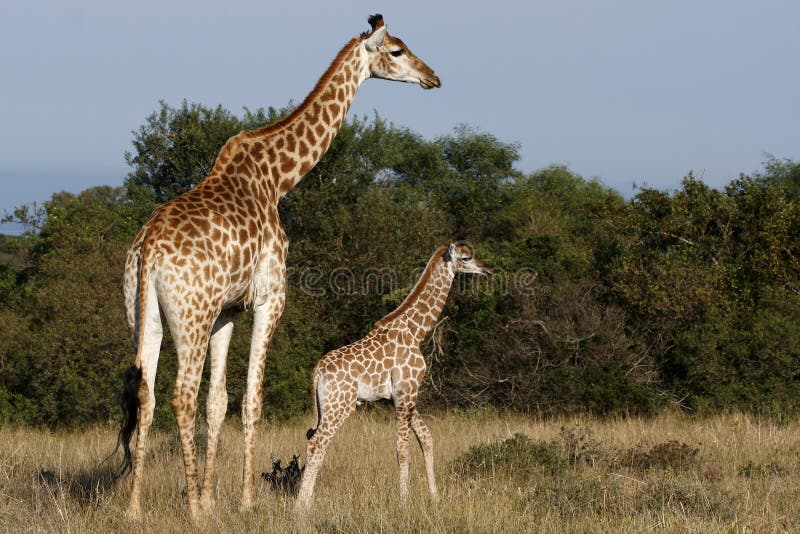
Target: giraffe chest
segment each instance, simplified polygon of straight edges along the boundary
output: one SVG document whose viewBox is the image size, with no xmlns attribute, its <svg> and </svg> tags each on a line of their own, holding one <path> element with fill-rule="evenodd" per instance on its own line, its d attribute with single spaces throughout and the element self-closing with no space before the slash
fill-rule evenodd
<svg viewBox="0 0 800 534">
<path fill-rule="evenodd" d="M 237 286 L 232 293 L 236 297 L 240 298 L 246 307 L 258 306 L 264 304 L 269 298 L 285 293 L 285 281 L 286 273 L 285 260 L 287 248 L 287 240 L 279 225 L 274 231 L 268 233 L 253 244 L 253 253 L 247 258 L 249 261 L 242 266 Z"/>
</svg>

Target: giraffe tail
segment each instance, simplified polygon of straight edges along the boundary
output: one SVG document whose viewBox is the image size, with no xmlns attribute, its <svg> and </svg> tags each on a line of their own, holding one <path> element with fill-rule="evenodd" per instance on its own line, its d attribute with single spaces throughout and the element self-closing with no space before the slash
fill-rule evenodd
<svg viewBox="0 0 800 534">
<path fill-rule="evenodd" d="M 132 364 L 126 371 L 123 376 L 123 393 L 120 402 L 123 412 L 123 424 L 118 434 L 115 448 L 109 456 L 104 459 L 102 463 L 106 462 L 116 454 L 120 446 L 123 446 L 124 458 L 122 469 L 117 475 L 119 478 L 125 476 L 132 466 L 132 457 L 129 446 L 130 438 L 136 427 L 139 401 L 136 393 L 141 381 L 141 369 Z"/>
<path fill-rule="evenodd" d="M 131 438 L 138 425 L 138 418 L 140 406 L 139 390 L 142 384 L 142 351 L 146 318 L 147 293 L 149 282 L 149 269 L 145 254 L 145 247 L 140 251 L 139 264 L 139 277 L 138 292 L 136 298 L 139 304 L 138 331 L 136 362 L 125 371 L 123 378 L 123 389 L 120 402 L 123 414 L 123 422 L 117 438 L 117 445 L 115 451 L 122 445 L 124 456 L 122 467 L 118 476 L 125 476 L 132 468 L 132 455 L 130 447 Z"/>
<path fill-rule="evenodd" d="M 130 441 L 133 433 L 137 426 L 138 413 L 140 402 L 138 396 L 138 392 L 142 378 L 142 368 L 132 364 L 125 372 L 123 378 L 123 391 L 121 399 L 121 406 L 123 413 L 123 424 L 118 435 L 117 444 L 117 450 L 122 444 L 124 455 L 123 465 L 119 476 L 124 476 L 132 468 L 132 456 L 130 448 Z"/>
<path fill-rule="evenodd" d="M 314 409 L 314 413 L 316 421 L 316 426 L 308 430 L 306 434 L 307 440 L 310 440 L 314 435 L 319 426 L 321 418 L 321 409 L 318 389 L 319 377 L 316 367 L 313 372 L 312 385 L 312 404 Z"/>
</svg>

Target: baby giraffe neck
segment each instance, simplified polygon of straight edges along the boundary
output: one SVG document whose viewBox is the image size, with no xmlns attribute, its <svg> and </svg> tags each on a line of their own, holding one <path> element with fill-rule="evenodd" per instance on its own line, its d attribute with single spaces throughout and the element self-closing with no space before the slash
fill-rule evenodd
<svg viewBox="0 0 800 534">
<path fill-rule="evenodd" d="M 443 257 L 447 247 L 440 247 L 431 258 L 413 290 L 397 309 L 378 321 L 377 326 L 382 326 L 400 317 L 404 317 L 405 321 L 413 337 L 420 341 L 427 335 L 436 323 L 445 303 L 454 278 L 454 274 L 449 264 Z"/>
</svg>

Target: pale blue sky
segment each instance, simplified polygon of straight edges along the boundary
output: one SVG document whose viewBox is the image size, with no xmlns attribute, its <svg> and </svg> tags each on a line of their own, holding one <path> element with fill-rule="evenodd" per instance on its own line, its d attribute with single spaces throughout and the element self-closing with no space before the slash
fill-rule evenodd
<svg viewBox="0 0 800 534">
<path fill-rule="evenodd" d="M 22 203 L 45 200 L 57 190 L 76 192 L 97 184 L 120 185 L 129 171 L 122 154 L 131 148 L 132 134 L 163 99 L 176 106 L 184 99 L 208 106 L 220 105 L 234 112 L 301 101 L 348 38 L 367 29 L 367 15 L 382 12 L 391 33 L 399 36 L 442 77 L 443 88 L 429 92 L 404 84 L 370 80 L 362 86 L 350 114 L 371 115 L 373 111 L 428 138 L 451 133 L 455 125 L 465 123 L 522 147 L 519 168 L 527 173 L 557 162 L 588 178 L 593 177 L 629 196 L 634 182 L 673 190 L 690 169 L 714 188 L 760 168 L 765 153 L 800 160 L 800 2 L 792 0 L 656 0 L 468 1 L 457 3 L 411 0 L 400 2 L 308 2 L 140 0 L 136 2 L 5 0 L 0 8 L 0 214 Z M 2 224 L 0 232 L 14 230 Z"/>
</svg>

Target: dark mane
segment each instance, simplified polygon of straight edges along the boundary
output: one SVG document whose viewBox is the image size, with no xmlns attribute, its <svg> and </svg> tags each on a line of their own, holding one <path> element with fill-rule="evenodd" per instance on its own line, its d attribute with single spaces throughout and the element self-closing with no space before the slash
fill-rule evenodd
<svg viewBox="0 0 800 534">
<path fill-rule="evenodd" d="M 280 120 L 259 129 L 247 132 L 243 135 L 247 137 L 259 137 L 273 133 L 281 129 L 291 123 L 308 109 L 310 105 L 328 85 L 334 75 L 338 70 L 345 59 L 355 46 L 361 43 L 363 37 L 351 39 L 340 51 L 320 78 L 312 90 L 298 107 L 293 110 L 288 116 Z"/>
<path fill-rule="evenodd" d="M 383 326 L 394 319 L 400 316 L 412 306 L 421 292 L 422 292 L 431 276 L 434 269 L 438 262 L 442 261 L 442 256 L 449 247 L 443 246 L 438 248 L 428 262 L 425 269 L 411 292 L 404 300 L 399 307 L 385 316 L 375 323 L 375 327 Z"/>
</svg>

